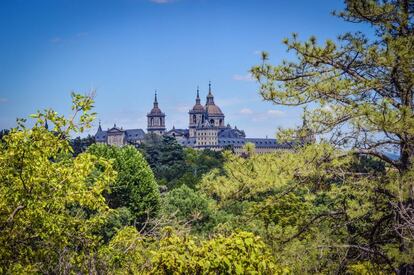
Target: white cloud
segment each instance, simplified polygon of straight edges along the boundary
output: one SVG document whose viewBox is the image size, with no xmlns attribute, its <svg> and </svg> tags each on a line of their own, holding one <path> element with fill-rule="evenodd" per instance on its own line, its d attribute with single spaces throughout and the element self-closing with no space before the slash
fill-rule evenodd
<svg viewBox="0 0 414 275">
<path fill-rule="evenodd" d="M 240 110 L 240 114 L 247 115 L 253 114 L 253 111 L 251 109 L 247 108 L 244 108 Z"/>
<path fill-rule="evenodd" d="M 233 80 L 240 81 L 254 81 L 254 80 L 251 74 L 249 73 L 245 75 L 241 75 L 237 74 L 233 75 Z"/>
<path fill-rule="evenodd" d="M 268 110 L 267 113 L 267 115 L 274 117 L 281 117 L 285 115 L 286 114 L 282 111 L 278 110 Z"/>
<path fill-rule="evenodd" d="M 239 98 L 232 97 L 234 98 L 219 98 L 216 100 L 215 98 L 216 105 L 217 105 L 221 108 L 231 106 L 239 105 L 241 104 L 254 102 L 260 100 L 257 96 L 257 98 L 248 97 L 250 98 L 245 98 L 237 97 Z"/>
<path fill-rule="evenodd" d="M 171 3 L 175 0 L 149 0 L 152 2 L 158 4 L 164 4 Z"/>
</svg>

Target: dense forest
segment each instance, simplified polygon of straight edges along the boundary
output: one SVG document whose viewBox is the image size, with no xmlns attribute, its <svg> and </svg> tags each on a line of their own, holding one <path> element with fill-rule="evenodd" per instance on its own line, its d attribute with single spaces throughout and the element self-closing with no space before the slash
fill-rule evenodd
<svg viewBox="0 0 414 275">
<path fill-rule="evenodd" d="M 229 150 L 221 152 L 183 148 L 173 138 L 148 135 L 140 146 L 113 147 L 94 143 L 93 137 L 69 139 L 90 127 L 96 115 L 93 111 L 93 96 L 72 93 L 73 115 L 65 117 L 50 109 L 39 111 L 30 117 L 36 122 L 33 127 L 26 127 L 26 120 L 18 119 L 16 128 L 0 133 L 0 273 L 11 274 L 41 273 L 50 274 L 309 274 L 414 274 L 414 268 L 414 69 L 414 2 L 407 0 L 346 0 L 346 10 L 333 13 L 340 18 L 353 23 L 370 25 L 375 34 L 347 33 L 321 44 L 313 37 L 301 42 L 296 34 L 283 42 L 297 58 L 272 66 L 268 54 L 263 51 L 261 63 L 250 70 L 259 85 L 259 94 L 265 100 L 275 105 L 305 106 L 306 127 L 279 130 L 278 138 L 281 143 L 317 134 L 317 142 L 299 143 L 290 150 L 260 155 L 247 145 L 245 156 L 237 156 Z"/>
</svg>

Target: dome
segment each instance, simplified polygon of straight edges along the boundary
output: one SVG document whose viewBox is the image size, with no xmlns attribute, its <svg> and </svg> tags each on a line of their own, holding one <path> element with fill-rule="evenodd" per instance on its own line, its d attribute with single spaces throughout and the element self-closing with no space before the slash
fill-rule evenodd
<svg viewBox="0 0 414 275">
<path fill-rule="evenodd" d="M 207 100 L 206 102 L 205 109 L 207 116 L 224 116 L 224 115 L 219 107 L 215 105 L 214 101 L 214 97 L 211 91 L 211 83 L 209 83 L 209 92 L 207 96 Z"/>
<path fill-rule="evenodd" d="M 208 116 L 222 116 L 224 115 L 219 107 L 214 104 L 209 104 L 204 108 L 206 108 L 206 112 Z"/>
<path fill-rule="evenodd" d="M 155 93 L 155 97 L 154 100 L 153 107 L 150 112 L 149 114 L 148 112 L 148 116 L 164 116 L 164 114 L 158 106 L 157 95 L 156 91 Z"/>
<path fill-rule="evenodd" d="M 196 103 L 193 107 L 191 111 L 190 109 L 190 112 L 195 113 L 204 113 L 205 109 L 204 108 L 201 104 L 200 101 L 199 93 L 199 89 L 197 86 L 197 90 Z"/>
<path fill-rule="evenodd" d="M 199 103 L 198 103 L 194 105 L 191 111 L 196 112 L 204 112 L 205 110 L 203 106 Z"/>
<path fill-rule="evenodd" d="M 163 114 L 160 108 L 158 106 L 153 108 L 152 109 L 149 114 L 152 115 L 161 115 Z"/>
</svg>

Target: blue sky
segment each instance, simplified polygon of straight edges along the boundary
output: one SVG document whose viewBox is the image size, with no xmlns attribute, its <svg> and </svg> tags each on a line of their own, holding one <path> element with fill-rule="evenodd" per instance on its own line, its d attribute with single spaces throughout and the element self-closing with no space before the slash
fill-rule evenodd
<svg viewBox="0 0 414 275">
<path fill-rule="evenodd" d="M 275 106 L 268 102 L 263 102 L 258 94 L 258 84 L 248 78 L 248 70 L 259 61 L 258 52 L 265 50 L 271 53 L 271 61 L 276 64 L 289 56 L 281 41 L 296 31 L 303 39 L 315 34 L 320 40 L 337 37 L 339 33 L 358 30 L 361 26 L 348 23 L 330 15 L 331 10 L 342 9 L 344 2 L 337 0 L 299 0 L 295 1 L 263 0 L 1 0 L 0 8 L 0 129 L 14 127 L 16 117 L 26 117 L 38 109 L 53 108 L 62 113 L 70 112 L 70 91 L 86 92 L 96 88 L 96 111 L 105 129 L 116 123 L 125 128 L 146 128 L 145 114 L 152 108 L 154 89 L 158 90 L 159 107 L 166 113 L 167 127 L 188 127 L 188 110 L 193 106 L 197 84 L 204 102 L 210 79 L 216 102 L 226 115 L 226 122 L 245 130 L 248 137 L 273 137 L 278 126 L 289 127 L 300 123 L 301 109 Z"/>
</svg>

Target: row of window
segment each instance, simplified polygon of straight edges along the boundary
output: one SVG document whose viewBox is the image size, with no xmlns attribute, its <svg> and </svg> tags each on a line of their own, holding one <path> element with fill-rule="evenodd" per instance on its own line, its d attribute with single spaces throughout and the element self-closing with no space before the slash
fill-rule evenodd
<svg viewBox="0 0 414 275">
<path fill-rule="evenodd" d="M 215 132 L 198 132 L 199 137 L 200 136 L 204 136 L 208 135 L 211 136 L 215 136 L 216 135 Z"/>
<path fill-rule="evenodd" d="M 217 142 L 199 142 L 198 145 L 217 145 Z"/>
</svg>

